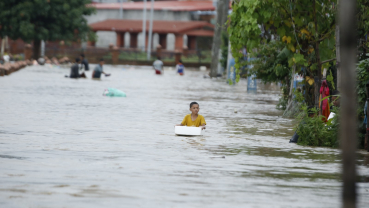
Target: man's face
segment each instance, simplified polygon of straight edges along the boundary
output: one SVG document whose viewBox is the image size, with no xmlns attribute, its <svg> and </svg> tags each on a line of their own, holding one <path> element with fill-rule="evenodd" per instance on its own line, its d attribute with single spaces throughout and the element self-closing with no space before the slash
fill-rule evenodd
<svg viewBox="0 0 369 208">
<path fill-rule="evenodd" d="M 334 96 L 332 97 L 333 103 L 333 105 L 337 107 L 340 107 L 340 98 L 336 96 Z"/>
<path fill-rule="evenodd" d="M 104 65 L 104 61 L 100 61 L 100 64 L 101 66 Z"/>
</svg>

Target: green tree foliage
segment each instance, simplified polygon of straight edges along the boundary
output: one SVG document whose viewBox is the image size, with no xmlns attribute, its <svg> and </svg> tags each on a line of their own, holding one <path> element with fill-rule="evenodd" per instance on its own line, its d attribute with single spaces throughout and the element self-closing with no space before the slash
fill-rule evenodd
<svg viewBox="0 0 369 208">
<path fill-rule="evenodd" d="M 300 101 L 304 106 L 318 104 L 315 98 L 319 93 L 323 68 L 328 69 L 327 78 L 331 92 L 335 87 L 334 75 L 336 70 L 335 55 L 335 36 L 337 5 L 337 0 L 235 0 L 232 6 L 233 11 L 230 16 L 230 25 L 228 29 L 233 55 L 236 61 L 236 67 L 240 68 L 242 64 L 240 50 L 245 48 L 260 60 L 255 61 L 255 67 L 251 72 L 264 81 L 278 81 L 284 84 L 283 92 L 287 93 L 288 81 L 284 83 L 282 79 L 292 75 L 292 66 L 296 66 L 296 72 L 305 77 L 304 94 L 304 99 Z M 365 92 L 365 85 L 369 80 L 369 61 L 367 57 L 369 46 L 369 0 L 358 0 L 358 40 L 359 57 L 361 61 L 358 66 L 358 86 L 357 90 L 359 99 L 359 117 L 361 124 L 363 117 L 363 109 L 366 97 Z M 327 129 L 324 122 L 317 116 L 310 119 L 307 115 L 303 119 L 305 124 L 298 127 L 301 140 L 299 144 L 337 147 L 338 122 Z M 286 102 L 285 95 L 283 95 L 278 106 L 283 108 Z M 314 77 L 318 77 L 318 82 L 314 85 Z M 288 53 L 284 53 L 287 49 Z"/>
<path fill-rule="evenodd" d="M 250 74 L 254 74 L 264 82 L 280 82 L 285 85 L 285 84 L 289 83 L 291 70 L 288 64 L 288 59 L 292 53 L 286 48 L 282 42 L 278 41 L 272 41 L 267 44 L 260 45 L 257 52 L 251 53 L 253 57 L 259 57 L 250 63 L 254 65 L 249 71 Z"/>
<path fill-rule="evenodd" d="M 364 108 L 367 97 L 366 94 L 366 84 L 368 83 L 369 79 L 369 58 L 366 59 L 361 61 L 360 61 L 357 67 L 357 87 L 358 105 L 359 103 L 358 110 L 359 130 L 359 146 L 362 147 L 364 146 L 364 142 L 366 130 L 366 128 L 363 122 L 365 115 Z"/>
<path fill-rule="evenodd" d="M 276 39 L 282 42 L 284 47 L 291 52 L 288 57 L 288 68 L 296 64 L 298 73 L 311 77 L 318 76 L 320 79 L 322 75 L 321 71 L 325 64 L 335 57 L 334 50 L 334 36 L 336 9 L 335 6 L 336 1 L 328 0 L 317 1 L 303 0 L 262 0 L 240 0 L 234 2 L 232 7 L 233 11 L 230 16 L 230 23 L 229 32 L 233 55 L 236 61 L 236 68 L 241 66 L 239 49 L 245 47 L 250 51 L 258 51 L 265 45 Z M 302 66 L 306 69 L 300 72 Z M 258 78 L 264 79 L 260 75 Z"/>
<path fill-rule="evenodd" d="M 362 60 L 367 58 L 368 57 L 369 47 L 369 39 L 368 35 L 369 31 L 369 1 L 367 0 L 357 0 L 358 4 L 358 28 L 359 46 L 358 48 L 360 53 L 359 55 L 359 59 Z"/>
<path fill-rule="evenodd" d="M 72 41 L 85 40 L 89 37 L 91 38 L 90 29 L 85 18 L 82 16 L 86 15 L 90 15 L 96 10 L 92 7 L 88 7 L 87 4 L 91 3 L 91 0 L 6 0 L 4 1 L 0 1 L 0 36 L 2 37 L 7 36 L 12 39 L 17 39 L 19 38 L 27 42 L 33 41 L 34 45 L 34 58 L 38 58 L 40 54 L 40 46 L 41 40 L 49 41 L 64 40 Z"/>
</svg>

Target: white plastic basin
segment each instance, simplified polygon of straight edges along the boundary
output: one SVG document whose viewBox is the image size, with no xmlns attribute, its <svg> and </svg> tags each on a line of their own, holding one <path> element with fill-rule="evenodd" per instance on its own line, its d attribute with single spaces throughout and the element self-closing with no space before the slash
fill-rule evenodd
<svg viewBox="0 0 369 208">
<path fill-rule="evenodd" d="M 203 135 L 203 132 L 202 127 L 196 127 L 180 126 L 175 126 L 175 133 L 176 135 L 189 136 L 199 136 Z"/>
</svg>

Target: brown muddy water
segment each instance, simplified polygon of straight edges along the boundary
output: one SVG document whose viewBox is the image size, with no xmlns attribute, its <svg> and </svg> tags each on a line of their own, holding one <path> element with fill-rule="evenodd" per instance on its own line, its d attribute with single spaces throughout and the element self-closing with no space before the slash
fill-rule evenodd
<svg viewBox="0 0 369 208">
<path fill-rule="evenodd" d="M 229 86 L 221 79 L 203 79 L 204 72 L 189 71 L 182 77 L 176 75 L 174 71 L 165 71 L 164 76 L 157 76 L 149 67 L 105 66 L 105 70 L 113 75 L 99 81 L 88 79 L 75 80 L 63 77 L 70 69 L 45 66 L 32 66 L 0 79 L 0 207 L 172 207 L 340 207 L 340 151 L 336 149 L 305 147 L 287 143 L 292 135 L 294 120 L 281 118 L 282 112 L 275 109 L 279 92 L 276 86 L 260 86 L 257 94 L 247 93 L 245 80 L 234 86 Z M 189 113 L 188 106 L 191 101 L 199 101 L 200 113 L 206 118 L 207 128 L 204 137 L 180 137 L 174 135 L 174 124 L 180 123 L 185 115 Z M 357 151 L 359 207 L 369 207 L 369 154 L 363 151 Z M 128 93 L 126 98 L 103 97 L 102 92 L 109 87 L 113 87 Z"/>
</svg>

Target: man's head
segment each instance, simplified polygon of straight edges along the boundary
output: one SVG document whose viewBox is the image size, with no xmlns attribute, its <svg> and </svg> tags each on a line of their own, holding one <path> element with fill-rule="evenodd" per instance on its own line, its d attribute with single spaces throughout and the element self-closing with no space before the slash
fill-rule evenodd
<svg viewBox="0 0 369 208">
<path fill-rule="evenodd" d="M 337 107 L 340 107 L 340 96 L 339 98 L 340 92 L 337 90 L 336 90 L 332 93 L 332 97 L 333 105 Z"/>
<path fill-rule="evenodd" d="M 75 59 L 76 63 L 80 63 L 82 61 L 78 58 Z"/>
<path fill-rule="evenodd" d="M 159 56 L 158 55 L 157 60 L 161 60 L 161 57 Z"/>
<path fill-rule="evenodd" d="M 99 62 L 99 63 L 102 67 L 104 64 L 104 59 L 102 57 Z"/>
<path fill-rule="evenodd" d="M 199 106 L 200 105 L 196 102 L 191 102 L 190 105 L 190 110 L 192 113 L 193 114 L 197 115 L 200 109 Z"/>
<path fill-rule="evenodd" d="M 85 57 L 85 55 L 83 54 L 80 55 L 81 60 L 83 60 Z"/>
<path fill-rule="evenodd" d="M 182 60 L 180 58 L 179 63 L 182 64 L 183 64 Z"/>
</svg>

